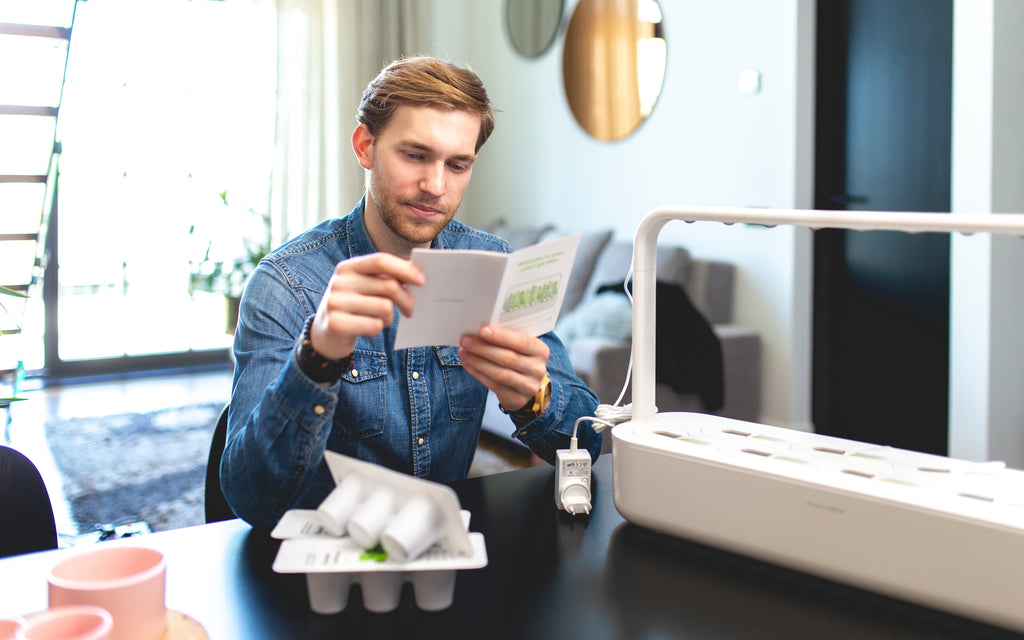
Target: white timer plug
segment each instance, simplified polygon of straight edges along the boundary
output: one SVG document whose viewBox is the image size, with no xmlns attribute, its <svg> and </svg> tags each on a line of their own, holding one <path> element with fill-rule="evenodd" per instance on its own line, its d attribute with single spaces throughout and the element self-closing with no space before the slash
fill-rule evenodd
<svg viewBox="0 0 1024 640">
<path fill-rule="evenodd" d="M 631 416 L 631 404 L 623 407 L 609 405 L 598 405 L 595 416 L 580 417 L 575 423 L 569 449 L 556 450 L 556 467 L 555 502 L 557 507 L 573 515 L 589 514 L 592 508 L 591 479 L 591 457 L 589 451 L 578 449 L 577 429 L 581 421 L 590 421 L 595 432 L 599 433 L 612 426 L 629 420 Z"/>
<path fill-rule="evenodd" d="M 556 452 L 556 468 L 555 501 L 558 508 L 567 512 L 572 515 L 589 514 L 592 508 L 591 501 L 591 459 L 590 454 L 586 449 L 576 449 L 576 438 L 572 438 L 570 450 L 563 449 Z"/>
</svg>

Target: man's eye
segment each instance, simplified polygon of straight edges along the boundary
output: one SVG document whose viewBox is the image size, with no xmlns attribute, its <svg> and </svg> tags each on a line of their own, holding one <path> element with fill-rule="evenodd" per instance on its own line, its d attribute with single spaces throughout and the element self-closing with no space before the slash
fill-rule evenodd
<svg viewBox="0 0 1024 640">
<path fill-rule="evenodd" d="M 449 166 L 453 171 L 461 173 L 467 170 L 469 166 L 459 163 L 449 163 Z"/>
<path fill-rule="evenodd" d="M 413 152 L 407 152 L 407 156 L 409 159 L 416 160 L 422 160 L 424 156 L 421 154 Z"/>
</svg>

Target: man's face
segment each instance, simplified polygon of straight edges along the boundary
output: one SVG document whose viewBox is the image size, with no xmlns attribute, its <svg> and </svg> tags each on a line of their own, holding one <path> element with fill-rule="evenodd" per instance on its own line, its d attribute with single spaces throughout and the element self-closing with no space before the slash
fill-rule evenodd
<svg viewBox="0 0 1024 640">
<path fill-rule="evenodd" d="M 469 182 L 476 157 L 475 146 L 480 127 L 480 117 L 473 112 L 429 107 L 402 106 L 398 109 L 389 124 L 373 138 L 361 124 L 352 138 L 361 165 L 369 170 L 366 224 L 376 248 L 405 256 L 415 247 L 427 246 L 455 215 Z"/>
</svg>

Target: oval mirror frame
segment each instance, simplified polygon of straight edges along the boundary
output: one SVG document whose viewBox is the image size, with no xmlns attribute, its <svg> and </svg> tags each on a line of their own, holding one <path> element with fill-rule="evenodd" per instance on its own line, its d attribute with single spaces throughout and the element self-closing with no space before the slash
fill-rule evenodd
<svg viewBox="0 0 1024 640">
<path fill-rule="evenodd" d="M 568 103 L 576 121 L 590 136 L 602 141 L 617 141 L 629 136 L 649 117 L 663 89 L 667 56 L 661 8 L 657 0 L 580 0 L 570 20 L 566 34 L 563 53 L 563 82 Z"/>
<path fill-rule="evenodd" d="M 554 42 L 560 30 L 566 0 L 506 0 L 505 23 L 508 36 L 514 50 L 525 58 L 536 58 L 546 52 Z"/>
</svg>

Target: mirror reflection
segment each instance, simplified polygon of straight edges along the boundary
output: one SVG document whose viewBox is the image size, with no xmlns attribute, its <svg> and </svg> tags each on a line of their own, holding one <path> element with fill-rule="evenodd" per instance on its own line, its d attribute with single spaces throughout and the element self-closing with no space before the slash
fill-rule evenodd
<svg viewBox="0 0 1024 640">
<path fill-rule="evenodd" d="M 596 139 L 607 141 L 619 140 L 631 134 L 652 112 L 663 85 L 667 53 L 660 6 L 656 0 L 581 0 L 574 12 L 567 31 L 563 57 L 563 79 L 568 102 L 575 118 L 582 128 Z"/>
<path fill-rule="evenodd" d="M 506 24 L 509 37 L 515 50 L 526 58 L 538 57 L 551 47 L 559 30 L 564 9 L 564 0 L 506 0 Z"/>
</svg>

